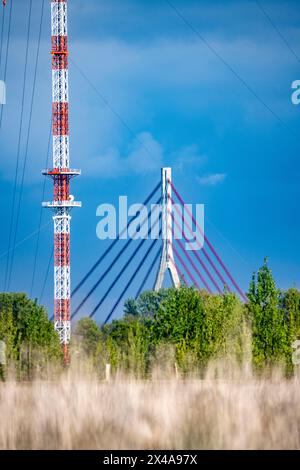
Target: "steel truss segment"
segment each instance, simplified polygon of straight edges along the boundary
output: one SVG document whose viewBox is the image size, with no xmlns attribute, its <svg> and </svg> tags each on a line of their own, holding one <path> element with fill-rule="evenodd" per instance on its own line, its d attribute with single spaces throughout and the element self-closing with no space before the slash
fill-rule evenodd
<svg viewBox="0 0 300 470">
<path fill-rule="evenodd" d="M 63 215 L 57 215 L 53 216 L 54 224 L 54 233 L 57 234 L 65 233 L 70 234 L 70 226 L 71 216 L 67 213 Z"/>
<path fill-rule="evenodd" d="M 56 300 L 61 300 L 59 299 L 68 300 L 70 297 L 70 266 L 54 266 L 54 296 Z"/>
<path fill-rule="evenodd" d="M 55 234 L 54 239 L 54 265 L 60 267 L 65 266 L 69 266 L 70 264 L 70 235 L 66 233 L 62 233 L 58 234 Z"/>
<path fill-rule="evenodd" d="M 53 138 L 53 167 L 56 168 L 65 168 L 69 166 L 69 136 L 54 135 Z"/>
<path fill-rule="evenodd" d="M 58 334 L 60 339 L 61 344 L 69 344 L 71 335 L 71 322 L 69 321 L 63 321 L 59 320 L 54 322 L 54 327 Z"/>
<path fill-rule="evenodd" d="M 52 98 L 53 102 L 60 102 L 67 103 L 69 99 L 68 86 L 68 70 L 66 69 L 54 69 L 56 70 L 52 70 Z"/>
<path fill-rule="evenodd" d="M 54 136 L 65 136 L 69 135 L 69 104 L 65 102 L 52 102 L 52 132 Z"/>
<path fill-rule="evenodd" d="M 52 36 L 67 36 L 68 33 L 67 28 L 67 2 L 65 1 L 52 1 L 51 4 L 51 26 L 52 24 L 51 30 Z"/>
</svg>

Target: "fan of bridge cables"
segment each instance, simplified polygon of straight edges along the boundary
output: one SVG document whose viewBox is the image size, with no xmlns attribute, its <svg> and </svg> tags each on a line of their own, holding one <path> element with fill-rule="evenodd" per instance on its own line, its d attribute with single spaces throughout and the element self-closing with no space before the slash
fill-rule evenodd
<svg viewBox="0 0 300 470">
<path fill-rule="evenodd" d="M 96 281 L 78 303 L 72 314 L 72 320 L 81 312 L 91 298 L 97 298 L 97 304 L 90 310 L 89 317 L 94 317 L 116 287 L 117 297 L 107 314 L 102 320 L 105 325 L 112 318 L 121 302 L 125 297 L 135 280 L 139 282 L 135 295 L 137 299 L 145 287 L 160 259 L 162 250 L 162 220 L 161 211 L 157 211 L 156 217 L 153 217 L 153 211 L 149 210 L 142 221 L 138 224 L 133 224 L 139 214 L 139 212 L 129 220 L 126 226 L 110 244 L 72 291 L 72 297 L 73 303 L 96 269 L 100 271 Z M 176 266 L 181 279 L 182 283 L 192 285 L 198 289 L 205 289 L 210 293 L 216 292 L 221 294 L 225 291 L 237 293 L 243 301 L 247 301 L 245 295 L 204 233 L 199 224 L 171 181 L 168 181 L 176 198 L 176 202 L 170 197 L 172 209 L 171 213 L 173 233 L 183 227 L 182 234 L 182 239 L 173 237 L 173 248 Z M 142 206 L 147 206 L 152 201 L 155 207 L 160 206 L 162 197 L 158 195 L 161 186 L 159 182 L 145 200 Z M 144 227 L 144 238 L 132 236 L 124 242 L 124 234 L 133 226 L 140 232 Z M 203 247 L 197 239 L 198 249 L 191 249 L 191 240 L 195 237 L 191 226 L 195 227 L 203 238 Z M 132 243 L 136 244 L 132 252 L 128 249 Z M 157 235 L 153 240 L 151 235 L 155 231 Z M 141 273 L 146 266 L 146 272 L 143 277 Z M 133 265 L 133 272 L 130 271 L 129 267 Z M 112 278 L 106 287 L 107 279 Z M 104 263 L 109 260 L 108 266 Z M 105 284 L 105 290 L 101 290 Z"/>
</svg>

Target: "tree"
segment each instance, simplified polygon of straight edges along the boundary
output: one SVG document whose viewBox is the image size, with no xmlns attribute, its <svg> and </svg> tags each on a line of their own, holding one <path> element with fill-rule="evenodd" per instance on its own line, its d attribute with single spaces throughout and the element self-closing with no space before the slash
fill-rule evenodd
<svg viewBox="0 0 300 470">
<path fill-rule="evenodd" d="M 289 335 L 292 341 L 298 338 L 300 334 L 300 292 L 295 288 L 291 288 L 286 291 L 280 293 L 280 307 L 286 323 L 287 323 Z"/>
<path fill-rule="evenodd" d="M 125 315 L 129 315 L 147 317 L 153 317 L 158 310 L 162 301 L 168 296 L 168 289 L 162 289 L 158 292 L 154 291 L 146 291 L 139 295 L 138 299 L 127 299 L 124 304 L 124 311 Z"/>
<path fill-rule="evenodd" d="M 104 340 L 106 344 L 106 349 L 108 352 L 109 359 L 115 369 L 120 368 L 125 371 L 133 373 L 140 376 L 144 374 L 147 368 L 149 357 L 151 338 L 151 332 L 146 321 L 141 316 L 134 317 L 126 315 L 121 320 L 115 320 L 110 324 L 103 327 Z"/>
<path fill-rule="evenodd" d="M 177 360 L 184 367 L 187 355 L 197 357 L 199 364 L 205 365 L 211 358 L 229 353 L 229 339 L 234 338 L 234 343 L 238 345 L 243 323 L 243 310 L 240 302 L 235 295 L 228 293 L 221 295 L 210 295 L 203 291 L 199 291 L 192 287 L 182 287 L 178 289 L 169 289 L 166 298 L 161 304 L 158 312 L 154 317 L 152 327 L 154 342 L 168 341 L 176 345 Z M 233 342 L 230 341 L 231 351 Z"/>
<path fill-rule="evenodd" d="M 287 327 L 282 310 L 279 308 L 280 298 L 280 292 L 277 288 L 266 258 L 263 266 L 259 269 L 258 274 L 254 273 L 250 285 L 248 296 L 249 300 L 248 307 L 252 323 L 253 345 L 253 361 L 256 366 L 261 367 L 266 364 L 273 364 L 276 362 L 286 362 L 288 354 L 287 352 L 289 348 Z"/>
<path fill-rule="evenodd" d="M 75 335 L 80 336 L 82 346 L 84 350 L 87 355 L 91 355 L 95 354 L 97 347 L 99 341 L 101 337 L 101 331 L 94 320 L 88 317 L 80 319 L 77 324 L 75 331 Z"/>
<path fill-rule="evenodd" d="M 43 367 L 48 360 L 61 360 L 61 349 L 58 335 L 54 330 L 53 325 L 48 319 L 47 313 L 44 308 L 28 298 L 26 294 L 18 293 L 2 293 L 0 296 L 0 339 L 4 341 L 6 345 L 7 357 L 8 363 L 17 363 L 20 374 L 24 368 L 30 376 L 32 370 L 38 367 Z M 33 356 L 36 350 L 39 353 L 35 355 L 33 362 Z"/>
<path fill-rule="evenodd" d="M 287 342 L 286 355 L 288 359 L 290 366 L 290 370 L 292 370 L 292 358 L 293 352 L 292 345 L 295 340 L 299 340 L 300 336 L 300 292 L 295 288 L 291 288 L 284 292 L 281 292 L 280 297 L 280 304 L 281 314 L 283 315 L 287 330 Z"/>
</svg>

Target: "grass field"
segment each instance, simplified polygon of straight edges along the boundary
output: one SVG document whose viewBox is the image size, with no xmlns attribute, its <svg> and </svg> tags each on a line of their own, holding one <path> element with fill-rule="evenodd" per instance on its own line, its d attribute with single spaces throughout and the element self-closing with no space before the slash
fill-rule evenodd
<svg viewBox="0 0 300 470">
<path fill-rule="evenodd" d="M 19 383 L 9 381 L 0 385 L 0 449 L 300 449 L 300 422 L 299 379 L 285 380 L 277 374 L 267 380 L 256 380 L 251 377 L 232 376 L 230 380 L 214 379 L 208 374 L 207 379 L 163 380 L 159 378 L 148 381 L 141 381 L 119 377 L 107 383 L 98 381 L 92 377 L 68 375 L 57 381 L 36 381 L 29 383 Z"/>
</svg>

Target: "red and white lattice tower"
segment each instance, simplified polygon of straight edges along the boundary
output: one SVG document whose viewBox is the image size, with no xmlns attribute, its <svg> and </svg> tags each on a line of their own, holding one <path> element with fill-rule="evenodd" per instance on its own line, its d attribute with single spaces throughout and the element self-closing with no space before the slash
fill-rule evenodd
<svg viewBox="0 0 300 470">
<path fill-rule="evenodd" d="M 43 206 L 54 210 L 54 326 L 60 338 L 64 353 L 64 362 L 69 363 L 69 348 L 71 329 L 70 294 L 70 212 L 73 207 L 81 207 L 81 202 L 74 202 L 74 197 L 70 195 L 70 180 L 80 174 L 80 170 L 70 169 L 69 152 L 69 107 L 68 84 L 68 48 L 67 25 L 67 0 L 51 0 L 52 53 L 52 123 L 53 145 L 53 168 L 44 170 L 43 174 L 52 178 L 54 185 L 54 200 L 50 202 L 44 202 Z"/>
</svg>

